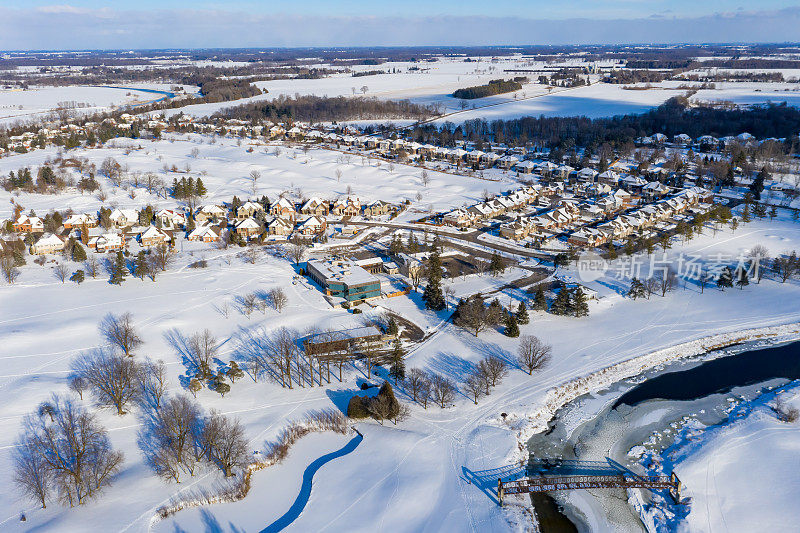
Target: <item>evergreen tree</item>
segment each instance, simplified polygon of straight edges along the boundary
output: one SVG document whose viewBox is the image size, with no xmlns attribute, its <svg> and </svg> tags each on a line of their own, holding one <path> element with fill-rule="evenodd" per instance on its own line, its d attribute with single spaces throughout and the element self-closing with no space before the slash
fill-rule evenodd
<svg viewBox="0 0 800 533">
<path fill-rule="evenodd" d="M 497 252 L 493 252 L 490 260 L 489 269 L 491 274 L 495 277 L 504 272 L 505 268 L 505 264 L 503 260 Z"/>
<path fill-rule="evenodd" d="M 534 297 L 533 309 L 539 311 L 547 311 L 547 301 L 543 287 L 539 285 L 536 290 Z"/>
<path fill-rule="evenodd" d="M 427 309 L 438 311 L 445 309 L 446 303 L 441 287 L 442 272 L 441 261 L 437 252 L 433 251 L 428 259 L 427 272 L 427 283 L 422 298 L 426 305 Z"/>
<path fill-rule="evenodd" d="M 777 217 L 777 207 L 774 205 L 772 205 L 769 212 L 769 216 L 770 220 L 772 220 Z"/>
<path fill-rule="evenodd" d="M 387 335 L 397 336 L 399 330 L 398 325 L 394 317 L 395 316 L 390 316 L 387 327 L 386 331 Z"/>
<path fill-rule="evenodd" d="M 125 265 L 125 259 L 122 251 L 118 251 L 111 269 L 111 274 L 110 283 L 112 284 L 121 285 L 125 279 L 127 275 L 127 271 Z"/>
<path fill-rule="evenodd" d="M 520 304 L 516 313 L 516 320 L 518 324 L 528 324 L 530 319 L 529 320 L 529 315 L 524 301 L 523 300 Z"/>
<path fill-rule="evenodd" d="M 143 280 L 147 274 L 147 258 L 144 250 L 138 251 L 138 253 L 134 261 L 134 271 L 136 276 Z"/>
<path fill-rule="evenodd" d="M 629 297 L 635 300 L 639 298 L 646 298 L 646 289 L 644 283 L 640 280 L 638 278 L 634 277 L 631 282 L 630 288 L 627 294 Z"/>
<path fill-rule="evenodd" d="M 717 285 L 723 292 L 726 287 L 728 288 L 733 287 L 733 272 L 729 266 L 725 266 L 717 279 Z"/>
<path fill-rule="evenodd" d="M 574 289 L 573 293 L 571 310 L 573 311 L 576 317 L 588 316 L 589 310 L 585 294 L 580 286 L 579 286 Z"/>
<path fill-rule="evenodd" d="M 749 204 L 745 204 L 744 210 L 742 211 L 741 218 L 742 223 L 748 223 L 751 221 L 750 206 Z"/>
<path fill-rule="evenodd" d="M 201 179 L 201 178 L 198 177 L 196 182 L 195 185 L 195 189 L 194 191 L 197 196 L 202 197 L 206 195 L 207 194 L 207 190 L 204 185 Z"/>
<path fill-rule="evenodd" d="M 569 313 L 571 306 L 569 290 L 566 287 L 562 286 L 552 304 L 550 310 L 551 313 L 557 315 L 566 315 Z"/>
<path fill-rule="evenodd" d="M 84 271 L 80 269 L 73 273 L 69 279 L 79 285 L 83 282 L 85 278 Z"/>
<path fill-rule="evenodd" d="M 73 261 L 78 262 L 84 262 L 87 258 L 86 252 L 79 242 L 75 241 L 72 246 L 71 251 L 71 257 Z"/>
<path fill-rule="evenodd" d="M 504 333 L 506 336 L 514 338 L 519 336 L 520 333 L 517 321 L 515 315 L 511 313 L 507 313 L 505 319 L 505 326 Z"/>
<path fill-rule="evenodd" d="M 396 337 L 393 343 L 393 347 L 390 358 L 391 360 L 391 365 L 388 373 L 395 379 L 395 383 L 402 381 L 405 377 L 405 371 L 404 352 L 400 338 Z"/>
</svg>

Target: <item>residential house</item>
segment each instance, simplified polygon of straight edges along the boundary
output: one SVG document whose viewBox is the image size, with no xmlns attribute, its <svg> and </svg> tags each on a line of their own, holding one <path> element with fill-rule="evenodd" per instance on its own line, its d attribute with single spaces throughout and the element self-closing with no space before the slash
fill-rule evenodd
<svg viewBox="0 0 800 533">
<path fill-rule="evenodd" d="M 212 242 L 218 241 L 220 237 L 218 228 L 208 225 L 204 226 L 201 226 L 192 231 L 187 238 L 189 241 Z"/>
<path fill-rule="evenodd" d="M 329 212 L 329 203 L 318 198 L 314 197 L 307 201 L 301 206 L 300 213 L 306 215 L 327 216 Z"/>
<path fill-rule="evenodd" d="M 150 226 L 139 236 L 140 244 L 146 247 L 165 244 L 171 240 L 171 237 L 164 231 L 154 226 Z"/>
<path fill-rule="evenodd" d="M 365 206 L 362 214 L 366 217 L 374 217 L 388 214 L 391 210 L 391 205 L 381 200 L 376 200 Z"/>
<path fill-rule="evenodd" d="M 110 214 L 109 218 L 115 228 L 126 228 L 138 223 L 139 219 L 139 213 L 134 209 L 125 209 L 115 208 Z"/>
<path fill-rule="evenodd" d="M 51 234 L 44 234 L 31 246 L 30 250 L 31 254 L 40 255 L 51 253 L 55 253 L 63 250 L 65 246 L 65 239 L 57 235 Z"/>
<path fill-rule="evenodd" d="M 200 207 L 195 211 L 194 218 L 196 222 L 201 225 L 206 225 L 209 223 L 218 221 L 226 218 L 226 211 L 224 207 L 218 205 L 208 204 Z"/>
<path fill-rule="evenodd" d="M 98 219 L 96 215 L 87 213 L 75 214 L 69 216 L 63 223 L 64 229 L 70 229 L 81 228 L 85 226 L 89 228 L 93 228 L 98 226 Z"/>
<path fill-rule="evenodd" d="M 251 217 L 238 222 L 235 227 L 236 234 L 243 238 L 247 239 L 261 234 L 262 230 L 260 223 Z"/>
<path fill-rule="evenodd" d="M 264 213 L 264 209 L 263 205 L 257 202 L 248 201 L 240 205 L 236 210 L 236 218 L 239 222 L 255 216 L 260 213 Z"/>
<path fill-rule="evenodd" d="M 294 229 L 293 223 L 286 219 L 278 217 L 276 217 L 267 223 L 267 232 L 269 235 L 286 236 L 290 235 Z"/>
<path fill-rule="evenodd" d="M 38 216 L 31 216 L 21 215 L 13 224 L 14 231 L 18 233 L 40 233 L 44 232 L 44 227 L 43 222 Z"/>
<path fill-rule="evenodd" d="M 270 214 L 276 217 L 283 218 L 295 222 L 297 214 L 294 203 L 282 196 L 270 206 Z"/>
<path fill-rule="evenodd" d="M 297 232 L 306 237 L 318 235 L 324 233 L 327 227 L 326 219 L 311 215 L 300 222 L 297 227 Z"/>
<path fill-rule="evenodd" d="M 125 239 L 121 234 L 115 233 L 106 233 L 101 235 L 92 237 L 89 239 L 87 244 L 90 249 L 100 252 L 104 252 L 122 250 L 125 245 Z"/>
</svg>

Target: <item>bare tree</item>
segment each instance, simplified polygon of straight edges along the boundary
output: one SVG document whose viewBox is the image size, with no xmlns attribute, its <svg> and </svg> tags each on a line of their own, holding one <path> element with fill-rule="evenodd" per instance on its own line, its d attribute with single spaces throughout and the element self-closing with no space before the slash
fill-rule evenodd
<svg viewBox="0 0 800 533">
<path fill-rule="evenodd" d="M 150 256 L 154 266 L 162 271 L 166 271 L 173 261 L 174 259 L 174 253 L 169 246 L 162 244 L 154 247 L 150 255 Z"/>
<path fill-rule="evenodd" d="M 472 398 L 476 406 L 480 397 L 480 396 L 484 394 L 485 388 L 485 375 L 479 370 L 478 369 L 468 375 L 464 383 L 464 388 Z"/>
<path fill-rule="evenodd" d="M 421 174 L 422 184 L 426 187 L 428 186 L 430 182 L 430 178 L 429 173 L 424 168 Z"/>
<path fill-rule="evenodd" d="M 16 267 L 12 258 L 9 257 L 5 257 L 0 260 L 0 270 L 2 273 L 4 279 L 8 284 L 12 284 L 19 278 L 20 272 Z"/>
<path fill-rule="evenodd" d="M 161 404 L 161 400 L 165 393 L 167 388 L 167 374 L 164 362 L 160 360 L 156 362 L 148 360 L 141 365 L 140 372 L 140 386 L 141 390 L 139 399 L 142 403 L 155 409 L 159 408 Z"/>
<path fill-rule="evenodd" d="M 242 426 L 238 419 L 230 419 L 213 410 L 206 420 L 203 434 L 208 457 L 217 464 L 227 477 L 232 476 L 234 467 L 244 467 L 247 462 L 247 440 Z"/>
<path fill-rule="evenodd" d="M 552 347 L 546 344 L 537 337 L 532 335 L 526 335 L 521 337 L 518 349 L 518 364 L 529 372 L 530 376 L 534 370 L 539 370 L 545 367 L 548 363 L 551 357 Z"/>
<path fill-rule="evenodd" d="M 302 261 L 305 256 L 307 252 L 307 247 L 305 241 L 296 235 L 290 239 L 289 243 L 289 247 L 288 251 L 297 266 Z"/>
<path fill-rule="evenodd" d="M 84 268 L 87 274 L 91 276 L 92 278 L 96 278 L 99 271 L 99 262 L 94 255 L 90 255 L 84 263 Z"/>
<path fill-rule="evenodd" d="M 383 420 L 391 416 L 394 406 L 392 400 L 389 396 L 380 394 L 369 401 L 366 405 L 367 411 L 383 426 Z"/>
<path fill-rule="evenodd" d="M 156 410 L 143 431 L 140 435 L 140 447 L 146 452 L 146 456 L 151 454 L 155 457 L 148 457 L 154 470 L 163 477 L 175 479 L 178 483 L 180 473 L 179 466 L 184 467 L 192 476 L 198 459 L 192 451 L 194 441 L 200 431 L 201 413 L 197 405 L 186 397 L 182 395 L 167 399 L 161 408 Z M 154 454 L 152 444 L 161 452 Z"/>
<path fill-rule="evenodd" d="M 260 178 L 261 178 L 261 174 L 260 172 L 256 170 L 252 170 L 249 175 L 249 177 L 251 181 L 251 187 L 252 193 L 255 197 L 257 190 L 257 183 Z"/>
<path fill-rule="evenodd" d="M 79 395 L 79 397 L 82 401 L 84 391 L 88 388 L 88 384 L 86 380 L 83 376 L 79 375 L 71 375 L 69 378 L 68 387 L 74 392 Z"/>
<path fill-rule="evenodd" d="M 405 385 L 413 400 L 422 404 L 421 396 L 421 392 L 425 387 L 430 388 L 428 375 L 423 371 L 417 368 L 410 369 L 410 371 L 405 381 Z"/>
<path fill-rule="evenodd" d="M 55 266 L 53 270 L 55 277 L 60 280 L 63 284 L 66 280 L 68 276 L 69 272 L 68 268 L 64 264 L 60 263 Z"/>
<path fill-rule="evenodd" d="M 45 457 L 36 446 L 32 439 L 28 439 L 23 435 L 12 449 L 12 458 L 14 466 L 14 484 L 26 495 L 40 503 L 42 508 L 46 508 L 46 503 L 52 489 L 53 480 Z"/>
<path fill-rule="evenodd" d="M 299 357 L 299 350 L 296 340 L 298 336 L 298 332 L 282 327 L 275 332 L 268 341 L 268 348 L 271 354 L 281 376 L 282 385 L 293 389 L 292 372 L 292 365 Z M 298 375 L 298 383 L 303 384 L 302 380 Z M 300 365 L 298 360 L 298 371 Z"/>
<path fill-rule="evenodd" d="M 335 172 L 335 173 L 337 179 L 337 183 L 341 181 L 342 174 L 343 174 L 341 169 L 337 168 Z"/>
<path fill-rule="evenodd" d="M 68 399 L 63 400 L 55 396 L 50 403 L 53 407 L 53 417 L 44 418 L 34 414 L 26 416 L 23 425 L 23 430 L 14 453 L 15 480 L 22 491 L 45 505 L 50 486 L 54 488 L 61 503 L 72 506 L 82 504 L 108 486 L 119 471 L 123 462 L 123 453 L 113 450 L 106 430 L 96 420 L 94 416 Z"/>
<path fill-rule="evenodd" d="M 666 296 L 666 293 L 674 290 L 677 282 L 677 277 L 675 273 L 671 268 L 667 268 L 664 272 L 662 272 L 655 278 L 657 282 L 662 297 Z"/>
<path fill-rule="evenodd" d="M 115 347 L 120 349 L 126 356 L 132 356 L 135 349 L 140 346 L 143 342 L 139 336 L 133 322 L 131 313 L 125 313 L 119 316 L 111 314 L 106 315 L 100 324 L 99 328 L 101 333 L 108 343 Z"/>
<path fill-rule="evenodd" d="M 508 373 L 508 367 L 506 361 L 496 356 L 489 356 L 480 362 L 479 367 L 483 368 L 486 375 L 490 382 L 492 387 L 497 386 Z"/>
<path fill-rule="evenodd" d="M 442 408 L 446 407 L 454 401 L 456 389 L 455 386 L 451 380 L 439 374 L 435 374 L 431 379 L 431 390 L 433 401 Z"/>
<path fill-rule="evenodd" d="M 279 287 L 271 289 L 268 293 L 268 297 L 273 308 L 280 313 L 286 306 L 288 302 L 288 298 L 285 292 L 282 288 Z"/>
<path fill-rule="evenodd" d="M 139 363 L 129 358 L 115 355 L 102 349 L 98 349 L 82 355 L 73 362 L 72 369 L 74 375 L 84 378 L 99 404 L 116 408 L 119 415 L 125 414 L 125 410 L 130 403 L 135 402 L 140 398 L 141 367 Z"/>
<path fill-rule="evenodd" d="M 189 338 L 187 344 L 190 362 L 200 374 L 203 380 L 207 378 L 211 375 L 211 364 L 218 353 L 218 342 L 210 330 L 206 329 L 201 332 L 196 333 Z"/>
</svg>

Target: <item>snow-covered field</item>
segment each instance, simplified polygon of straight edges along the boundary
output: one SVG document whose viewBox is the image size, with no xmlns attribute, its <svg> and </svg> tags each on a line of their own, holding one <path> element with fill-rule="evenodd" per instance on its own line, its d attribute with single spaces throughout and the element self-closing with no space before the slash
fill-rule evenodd
<svg viewBox="0 0 800 533">
<path fill-rule="evenodd" d="M 431 181 L 427 187 L 422 183 L 421 168 L 396 164 L 392 170 L 384 161 L 379 167 L 375 160 L 351 154 L 346 162 L 341 152 L 312 148 L 306 155 L 302 150 L 282 147 L 279 155 L 274 154 L 274 146 L 254 145 L 251 153 L 246 152 L 251 146 L 246 138 L 240 145 L 234 138 L 219 138 L 211 145 L 211 136 L 189 135 L 161 141 L 117 139 L 100 149 L 80 149 L 70 152 L 70 157 L 86 157 L 99 167 L 105 158 L 113 157 L 133 173 L 155 172 L 168 186 L 175 177 L 200 177 L 209 192 L 203 201 L 208 203 L 228 201 L 235 195 L 241 198 L 252 196 L 252 184 L 249 175 L 252 170 L 258 170 L 262 177 L 257 181 L 256 196 L 267 195 L 274 200 L 282 191 L 332 199 L 345 194 L 350 186 L 353 194 L 365 200 L 381 200 L 398 203 L 410 199 L 413 208 L 440 210 L 478 201 L 484 188 L 494 193 L 513 188 L 515 182 L 509 173 L 499 182 L 432 171 L 428 171 Z M 75 192 L 58 195 L 23 194 L 17 196 L 0 189 L 0 218 L 9 218 L 12 207 L 9 201 L 13 198 L 27 209 L 33 209 L 44 214 L 50 209 L 97 210 L 102 203 L 97 196 Z M 150 204 L 160 207 L 176 206 L 176 201 L 150 195 L 142 188 L 137 188 L 135 199 L 104 181 L 109 196 L 105 203 L 116 203 L 120 207 L 135 207 Z M 47 158 L 56 155 L 53 147 L 13 157 L 0 159 L 0 173 L 7 175 L 9 171 L 25 167 L 37 168 Z M 164 164 L 183 170 L 189 165 L 190 173 L 163 172 Z M 199 151 L 196 158 L 189 156 L 194 147 Z M 336 169 L 342 172 L 341 180 L 337 180 Z M 505 176 L 497 170 L 495 178 Z M 420 201 L 416 199 L 418 192 L 424 197 Z"/>
<path fill-rule="evenodd" d="M 121 287 L 110 285 L 105 274 L 80 286 L 54 278 L 52 262 L 40 267 L 28 261 L 16 286 L 0 285 L 0 406 L 0 477 L 11 480 L 10 454 L 23 416 L 52 394 L 67 394 L 66 378 L 72 359 L 102 342 L 96 326 L 105 314 L 131 312 L 145 342 L 138 355 L 166 361 L 173 395 L 182 392 L 179 378 L 186 370 L 168 338 L 178 332 L 188 335 L 208 327 L 222 343 L 223 362 L 237 358 L 240 342 L 252 333 L 280 328 L 345 328 L 392 309 L 431 334 L 409 353 L 407 365 L 446 374 L 458 382 L 486 355 L 498 355 L 512 363 L 512 372 L 492 394 L 475 405 L 460 392 L 452 409 L 412 406 L 412 418 L 399 424 L 358 423 L 365 440 L 352 452 L 327 463 L 316 473 L 309 503 L 292 524 L 294 530 L 503 531 L 510 529 L 504 513 L 482 490 L 464 480 L 469 471 L 491 469 L 518 457 L 518 439 L 541 421 L 538 417 L 553 388 L 634 357 L 707 336 L 800 321 L 800 287 L 795 281 L 782 284 L 768 279 L 740 290 L 697 289 L 692 283 L 666 296 L 637 302 L 623 297 L 629 282 L 615 278 L 616 270 L 589 284 L 602 298 L 590 303 L 591 317 L 579 319 L 536 313 L 521 334 L 534 334 L 553 345 L 553 363 L 533 378 L 513 366 L 518 341 L 493 330 L 476 337 L 444 321 L 446 315 L 424 311 L 418 294 L 378 301 L 361 316 L 330 308 L 319 291 L 305 280 L 293 285 L 294 268 L 288 260 L 264 252 L 254 265 L 237 258 L 238 248 L 219 250 L 188 242 L 175 265 L 155 282 L 129 278 Z M 329 198 L 345 193 L 348 186 L 363 199 L 412 200 L 411 209 L 442 209 L 478 199 L 485 187 L 492 193 L 514 187 L 510 177 L 498 182 L 431 172 L 431 184 L 424 188 L 418 168 L 400 165 L 390 172 L 387 165 L 363 164 L 358 156 L 345 163 L 336 151 L 283 149 L 280 155 L 233 140 L 196 136 L 176 136 L 158 141 L 118 140 L 116 146 L 74 152 L 97 163 L 112 155 L 133 172 L 155 172 L 168 183 L 175 174 L 162 172 L 163 165 L 191 166 L 190 176 L 202 176 L 212 202 L 250 196 L 250 170 L 261 171 L 256 194 L 274 197 L 285 190 Z M 101 410 L 100 420 L 109 428 L 113 445 L 125 452 L 125 467 L 116 482 L 100 498 L 74 510 L 52 504 L 44 511 L 21 497 L 9 481 L 0 487 L 0 527 L 5 530 L 97 531 L 147 531 L 157 508 L 172 499 L 219 483 L 219 473 L 209 470 L 178 485 L 162 482 L 147 468 L 135 443 L 140 422 L 135 411 L 122 417 Z M 348 438 L 320 433 L 300 441 L 284 463 L 253 475 L 253 492 L 244 501 L 184 511 L 152 527 L 157 531 L 238 530 L 261 530 L 282 516 L 293 503 L 305 468 L 316 459 L 341 448 Z M 361 366 L 347 370 L 344 382 L 323 387 L 284 389 L 276 384 L 242 378 L 224 398 L 206 389 L 197 394 L 202 405 L 242 419 L 252 451 L 261 450 L 288 424 L 319 408 L 343 408 L 365 377 Z M 671 257 L 684 253 L 737 255 L 763 243 L 773 255 L 800 247 L 800 227 L 781 211 L 781 217 L 704 235 L 668 251 Z M 55 196 L 0 193 L 0 218 L 9 217 L 11 199 L 42 214 L 51 208 L 95 211 L 101 203 L 97 196 L 68 193 Z M 282 313 L 271 310 L 246 317 L 236 310 L 235 297 L 284 286 L 290 302 Z M 135 198 L 105 182 L 109 205 L 170 207 L 176 204 L 137 189 Z M 447 281 L 458 295 L 495 288 L 522 272 L 511 269 L 502 280 L 476 275 Z M 0 159 L 0 173 L 40 164 L 52 149 Z M 526 297 L 519 291 L 497 295 L 503 304 Z M 200 257 L 209 260 L 206 269 L 187 268 Z M 396 390 L 402 402 L 409 399 L 400 385 Z M 29 521 L 17 521 L 23 510 Z M 81 266 L 66 262 L 71 271 Z"/>
<path fill-rule="evenodd" d="M 676 464 L 676 471 L 687 487 L 686 496 L 692 500 L 690 512 L 680 531 L 703 532 L 729 531 L 734 532 L 765 531 L 781 531 L 800 521 L 800 510 L 796 504 L 800 486 L 800 472 L 797 467 L 797 458 L 800 453 L 800 430 L 797 425 L 779 421 L 768 407 L 762 405 L 744 419 L 711 431 L 688 457 Z M 782 399 L 789 405 L 800 408 L 800 393 L 796 389 Z"/>
<path fill-rule="evenodd" d="M 106 87 L 82 86 L 50 87 L 35 87 L 28 90 L 18 90 L 0 89 L 0 126 L 10 125 L 16 122 L 24 123 L 46 119 L 49 113 L 59 107 L 62 102 L 73 102 L 80 106 L 73 110 L 78 114 L 104 111 L 116 107 L 139 104 L 159 98 L 159 94 L 133 90 L 134 87 L 169 91 L 168 87 L 161 84 L 135 84 L 129 89 Z"/>
</svg>

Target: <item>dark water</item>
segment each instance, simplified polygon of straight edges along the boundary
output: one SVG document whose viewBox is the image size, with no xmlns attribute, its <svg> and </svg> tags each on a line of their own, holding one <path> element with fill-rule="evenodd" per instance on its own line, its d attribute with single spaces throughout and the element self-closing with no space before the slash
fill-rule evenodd
<svg viewBox="0 0 800 533">
<path fill-rule="evenodd" d="M 728 393 L 734 388 L 762 383 L 771 379 L 784 378 L 791 380 L 800 379 L 800 341 L 779 346 L 757 349 L 709 361 L 687 370 L 666 373 L 647 380 L 622 395 L 615 403 L 613 409 L 622 404 L 633 406 L 651 399 L 675 400 L 694 400 L 714 394 Z"/>
<path fill-rule="evenodd" d="M 577 527 L 561 511 L 558 505 L 553 498 L 544 493 L 531 493 L 531 498 L 542 533 L 578 533 Z"/>
</svg>

